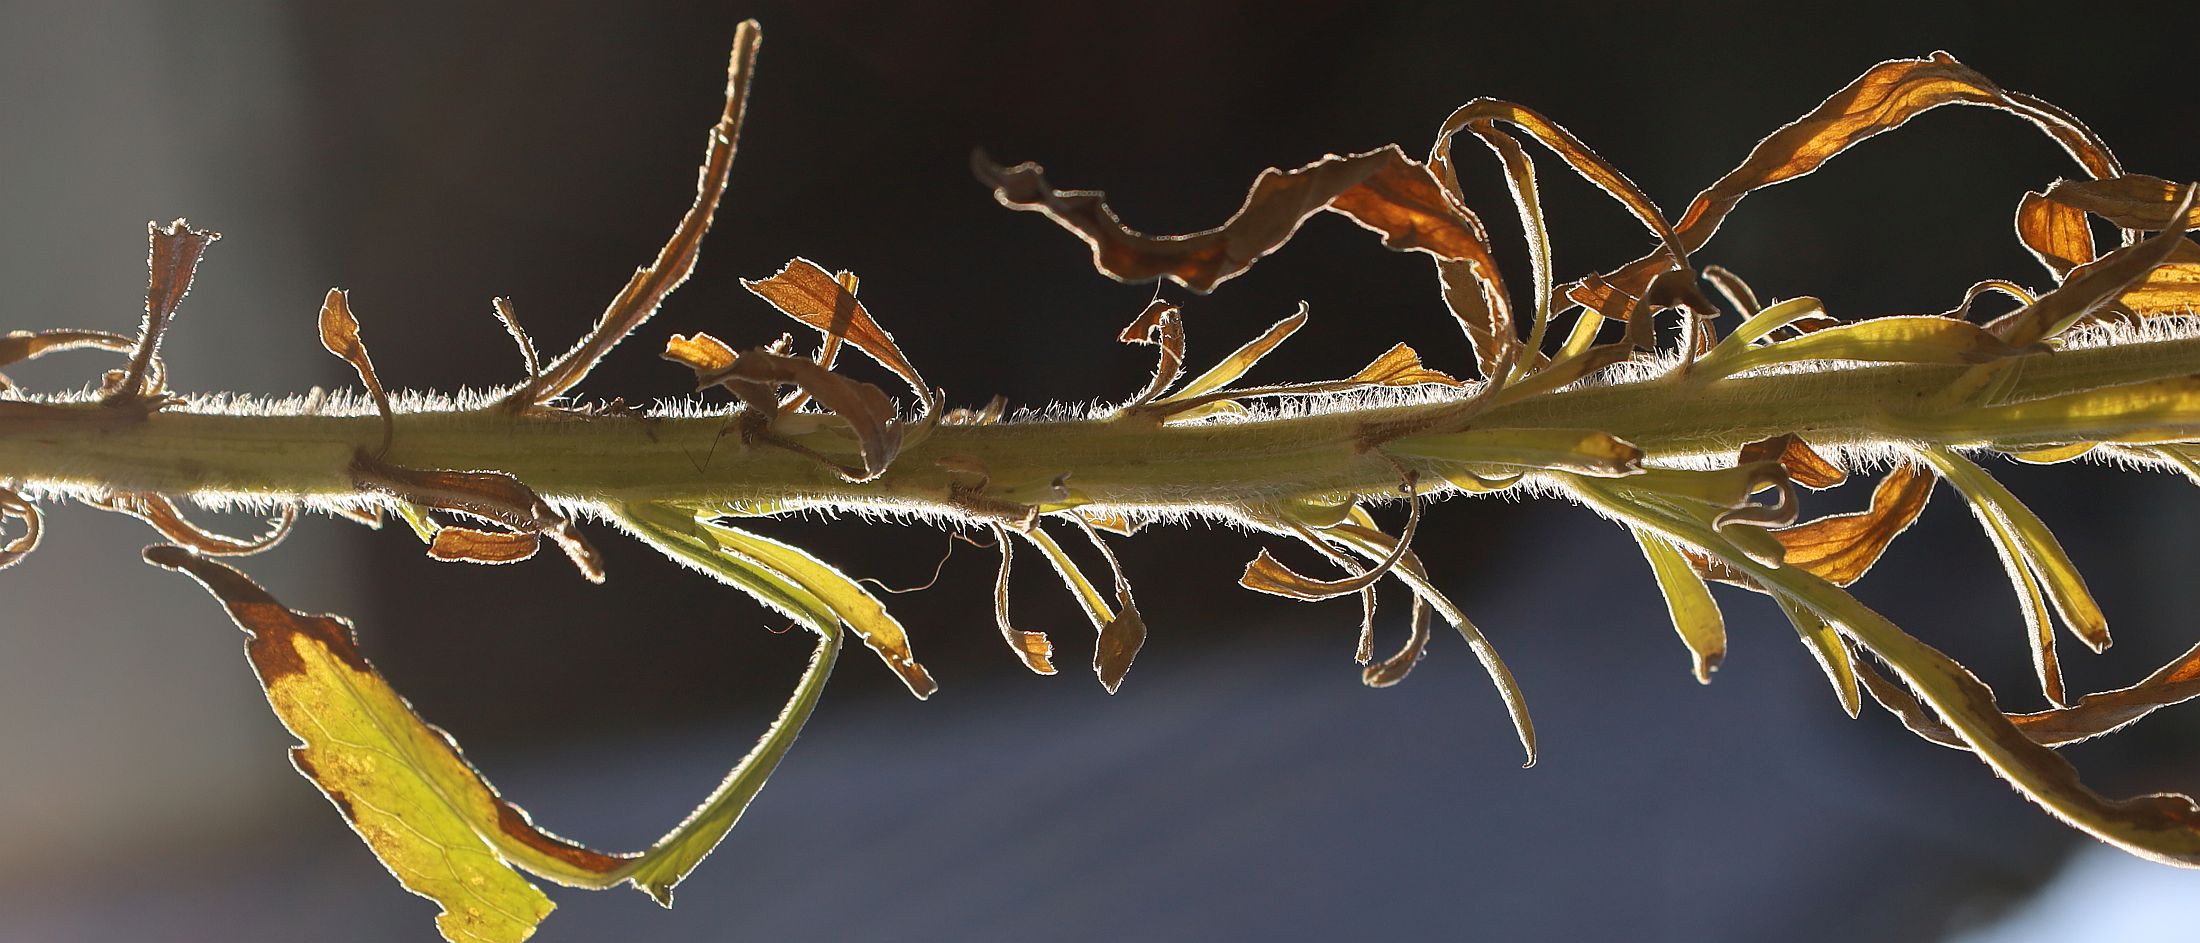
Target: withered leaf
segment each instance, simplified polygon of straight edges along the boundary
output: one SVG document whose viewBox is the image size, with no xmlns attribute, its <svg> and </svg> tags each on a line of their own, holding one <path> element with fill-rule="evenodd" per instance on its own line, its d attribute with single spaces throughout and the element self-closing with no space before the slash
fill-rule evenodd
<svg viewBox="0 0 2200 943">
<path fill-rule="evenodd" d="M 1308 307 L 1302 302 L 1293 314 L 1277 322 L 1257 337 L 1242 346 L 1175 392 L 1156 400 L 1156 405 L 1189 403 L 1222 390 L 1248 372 L 1259 362 L 1302 327 L 1308 320 Z"/>
<path fill-rule="evenodd" d="M 531 381 L 542 373 L 538 352 L 532 339 L 519 323 L 510 298 L 498 297 L 492 299 L 492 310 L 513 340 L 521 353 L 528 377 Z"/>
<path fill-rule="evenodd" d="M 2096 252 L 2093 237 L 2084 212 L 2067 204 L 2050 199 L 2037 192 L 2029 192 L 2020 200 L 2015 219 L 2015 228 L 2021 242 L 2059 281 L 2068 276 L 2073 268 L 2095 260 Z"/>
<path fill-rule="evenodd" d="M 1772 437 L 1747 444 L 1738 451 L 1737 464 L 1776 460 L 1782 467 L 1791 481 L 1817 491 L 1841 484 L 1847 479 L 1847 473 L 1815 451 L 1801 438 L 1791 433 Z"/>
<path fill-rule="evenodd" d="M 466 513 L 522 532 L 537 533 L 552 538 L 590 582 L 603 582 L 604 574 L 600 555 L 568 520 L 517 478 L 503 472 L 415 469 L 384 462 L 362 451 L 355 454 L 351 471 L 355 487 L 389 495 L 420 506 Z"/>
<path fill-rule="evenodd" d="M 738 25 L 730 57 L 724 109 L 709 134 L 694 201 L 654 260 L 636 271 L 599 318 L 595 327 L 579 343 L 505 398 L 503 407 L 512 410 L 523 410 L 547 403 L 577 385 L 605 354 L 657 311 L 665 299 L 689 277 L 695 267 L 702 239 L 712 225 L 714 214 L 726 185 L 744 117 L 762 31 L 755 20 L 745 21 Z"/>
<path fill-rule="evenodd" d="M 1895 539 L 1917 519 L 1938 479 L 1914 465 L 1901 465 L 1890 471 L 1875 487 L 1870 506 L 1866 511 L 1831 515 L 1769 532 L 1784 548 L 1784 563 L 1811 573 L 1834 584 L 1845 586 L 1862 577 Z M 1754 584 L 1724 563 L 1689 552 L 1694 564 L 1710 578 L 1754 588 Z"/>
<path fill-rule="evenodd" d="M 10 519 L 23 521 L 24 532 L 9 539 L 5 545 L 0 545 L 0 569 L 12 566 L 37 548 L 42 536 L 42 515 L 37 506 L 24 499 L 11 490 L 0 488 L 0 520 Z"/>
<path fill-rule="evenodd" d="M 1411 613 L 1409 638 L 1401 650 L 1381 662 L 1366 666 L 1362 673 L 1363 684 L 1378 688 L 1393 686 L 1402 681 L 1426 654 L 1426 648 L 1431 638 L 1431 611 L 1424 599 L 1415 596 Z"/>
<path fill-rule="evenodd" d="M 153 398 L 162 391 L 148 380 L 157 373 L 158 348 L 174 312 L 188 292 L 198 264 L 208 246 L 221 238 L 220 233 L 193 229 L 180 217 L 164 227 L 148 222 L 150 276 L 146 306 L 134 354 L 120 376 L 105 386 L 103 400 L 109 403 Z"/>
<path fill-rule="evenodd" d="M 1156 298 L 1119 335 L 1119 340 L 1131 344 L 1151 344 L 1157 347 L 1157 363 L 1154 375 L 1146 386 L 1126 407 L 1133 409 L 1152 401 L 1163 393 L 1181 377 L 1185 368 L 1185 332 L 1178 306 Z"/>
<path fill-rule="evenodd" d="M 737 356 L 733 349 L 709 334 L 699 333 L 691 337 L 677 334 L 670 337 L 662 357 L 688 367 L 700 377 L 722 372 L 732 365 Z"/>
<path fill-rule="evenodd" d="M 869 481 L 883 474 L 901 448 L 902 432 L 893 403 L 879 387 L 835 374 L 811 360 L 786 356 L 759 349 L 740 353 L 729 367 L 698 376 L 699 386 L 725 384 L 731 387 L 742 381 L 794 386 L 812 395 L 821 406 L 848 423 L 857 440 L 863 464 L 854 474 L 842 473 L 853 481 Z"/>
<path fill-rule="evenodd" d="M 2048 135 L 2095 177 L 2114 177 L 2122 172 L 2112 153 L 2092 132 L 2063 111 L 2029 96 L 2007 92 L 1942 51 L 1923 59 L 1897 59 L 1878 64 L 1804 115 L 1761 140 L 1741 164 L 1697 195 L 1674 226 L 1681 252 L 1692 253 L 1708 242 L 1729 212 L 1750 192 L 1810 174 L 1853 145 L 1899 127 L 1920 114 L 1951 104 L 1992 107 L 2028 121 Z M 1609 280 L 1625 290 L 1644 284 L 1669 262 L 1662 254 L 1652 254 L 1611 273 Z"/>
<path fill-rule="evenodd" d="M 788 262 L 779 273 L 762 280 L 742 280 L 743 286 L 784 313 L 821 332 L 827 339 L 828 350 L 843 339 L 904 380 L 929 409 L 933 408 L 931 391 L 909 363 L 890 334 L 878 325 L 861 302 L 830 273 L 807 259 L 797 258 Z M 829 354 L 820 356 L 819 363 L 829 366 L 832 360 Z"/>
<path fill-rule="evenodd" d="M 1118 607 L 1114 617 L 1101 627 L 1097 637 L 1093 665 L 1098 680 L 1111 695 L 1117 691 L 1147 637 L 1147 629 L 1132 597 L 1124 588 L 1117 589 Z"/>
<path fill-rule="evenodd" d="M 333 288 L 327 293 L 319 315 L 320 338 L 324 348 L 352 366 L 372 397 L 382 421 L 383 435 L 377 456 L 386 454 L 390 448 L 394 431 L 394 419 L 388 398 L 360 337 L 359 324 L 348 305 L 348 292 Z"/>
<path fill-rule="evenodd" d="M 2200 227 L 2200 211 L 2188 209 L 2181 215 L 2177 211 L 2184 186 L 2162 178 L 2139 174 L 2127 174 L 2106 179 L 2084 180 L 2057 180 L 2044 194 L 2045 199 L 2060 205 L 2099 216 L 2120 228 L 2149 231 Z"/>
<path fill-rule="evenodd" d="M 151 526 L 164 537 L 197 553 L 210 556 L 240 556 L 256 554 L 277 545 L 288 535 L 297 518 L 297 505 L 285 505 L 268 533 L 258 538 L 243 540 L 211 532 L 190 521 L 170 499 L 157 493 L 124 493 L 88 503 L 110 510 L 136 517 Z"/>
<path fill-rule="evenodd" d="M 137 344 L 130 337 L 104 331 L 60 329 L 36 332 L 12 331 L 0 336 L 0 368 L 40 357 L 45 354 L 76 349 L 98 349 L 128 354 L 135 351 Z"/>
<path fill-rule="evenodd" d="M 2177 228 L 2163 230 L 2134 245 L 2124 246 L 2073 270 L 2060 286 L 2032 303 L 1990 323 L 1989 327 L 2014 346 L 2023 347 L 2053 336 L 2145 280 L 2156 267 L 2169 260 L 2179 248 L 2193 245 Z M 2190 209 L 2200 188 L 2188 188 L 2178 206 L 2180 214 Z"/>
<path fill-rule="evenodd" d="M 2069 706 L 2035 713 L 2008 715 L 2008 720 L 2034 742 L 2054 748 L 2112 733 L 2134 723 L 2159 709 L 2200 697 L 2200 646 L 2195 646 L 2136 684 L 2127 687 L 2085 696 Z M 1909 691 L 1872 671 L 1863 675 L 1867 689 L 1914 732 L 1931 741 L 1960 749 L 1968 749 L 1960 737 Z"/>
<path fill-rule="evenodd" d="M 428 555 L 436 560 L 469 562 L 485 564 L 504 564 L 531 559 L 539 549 L 540 536 L 533 532 L 487 531 L 447 525 L 438 529 L 428 548 Z"/>
<path fill-rule="evenodd" d="M 973 170 L 1005 207 L 1042 213 L 1092 246 L 1095 268 L 1114 279 L 1133 283 L 1165 278 L 1203 294 L 1240 273 L 1287 241 L 1308 217 L 1325 210 L 1338 213 L 1381 235 L 1385 246 L 1398 251 L 1421 251 L 1442 259 L 1463 261 L 1487 257 L 1478 229 L 1423 165 L 1410 160 L 1396 145 L 1348 156 L 1331 155 L 1295 170 L 1266 169 L 1255 180 L 1241 209 L 1215 229 L 1177 236 L 1152 236 L 1127 229 L 1097 191 L 1052 190 L 1038 164 L 1026 163 L 1004 168 L 980 154 L 973 155 Z"/>
<path fill-rule="evenodd" d="M 1435 384 L 1455 387 L 1464 385 L 1461 381 L 1444 373 L 1425 367 L 1413 348 L 1403 343 L 1398 343 L 1350 377 L 1348 381 L 1391 386 L 1408 386 L 1422 384 Z"/>
<path fill-rule="evenodd" d="M 240 572 L 174 546 L 148 547 L 144 556 L 152 564 L 191 575 L 216 598 L 250 638 L 246 652 L 277 716 L 301 743 L 290 750 L 295 767 L 329 798 L 378 858 L 407 889 L 443 907 L 436 921 L 446 940 L 520 942 L 555 906 L 498 854 L 491 838 L 508 818 L 523 824 L 528 820 L 470 766 L 447 735 L 423 722 L 356 649 L 350 625 L 335 617 L 310 615 L 286 608 Z M 608 858 L 545 835 L 573 855 Z"/>
<path fill-rule="evenodd" d="M 997 625 L 1010 648 L 1027 667 L 1036 674 L 1051 675 L 1057 673 L 1051 662 L 1052 645 L 1045 633 L 1019 630 L 1013 626 L 1008 613 L 1010 579 L 1012 568 L 1014 545 L 1003 527 L 994 524 L 993 529 L 996 546 L 1001 557 L 994 590 L 994 600 Z"/>
</svg>

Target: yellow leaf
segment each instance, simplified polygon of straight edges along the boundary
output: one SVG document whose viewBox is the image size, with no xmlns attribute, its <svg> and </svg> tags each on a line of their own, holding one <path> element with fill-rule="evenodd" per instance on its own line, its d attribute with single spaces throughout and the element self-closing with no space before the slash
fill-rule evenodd
<svg viewBox="0 0 2200 943">
<path fill-rule="evenodd" d="M 1631 530 L 1650 564 L 1665 599 L 1674 628 L 1691 653 L 1694 673 L 1699 683 L 1709 684 L 1711 672 L 1717 670 L 1726 653 L 1726 635 L 1722 614 L 1704 581 L 1681 552 L 1654 535 L 1637 528 Z"/>
<path fill-rule="evenodd" d="M 436 923 L 447 940 L 513 943 L 527 938 L 555 905 L 500 856 L 487 840 L 506 815 L 519 815 L 463 758 L 448 737 L 423 722 L 356 650 L 349 624 L 330 616 L 311 616 L 289 610 L 235 570 L 169 545 L 147 549 L 148 562 L 190 574 L 217 597 L 251 638 L 246 651 L 277 715 L 302 744 L 291 749 L 294 765 L 326 795 L 385 866 L 409 890 L 443 907 Z"/>
</svg>

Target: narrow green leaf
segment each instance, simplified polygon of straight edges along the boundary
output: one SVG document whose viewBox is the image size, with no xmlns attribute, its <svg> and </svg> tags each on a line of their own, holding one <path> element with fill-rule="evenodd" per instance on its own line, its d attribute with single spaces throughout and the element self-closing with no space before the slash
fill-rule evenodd
<svg viewBox="0 0 2200 943">
<path fill-rule="evenodd" d="M 1967 499 L 1990 532 L 2036 576 L 2068 629 L 2097 653 L 2111 644 L 2106 620 L 2080 573 L 2046 525 L 1988 472 L 1953 451 L 1938 447 L 1921 450 L 1920 454 Z"/>
<path fill-rule="evenodd" d="M 1725 656 L 1726 634 L 1722 614 L 1706 583 L 1682 553 L 1656 536 L 1639 528 L 1630 528 L 1650 565 L 1665 599 L 1674 628 L 1691 653 L 1694 673 L 1699 683 L 1708 684 Z"/>
</svg>

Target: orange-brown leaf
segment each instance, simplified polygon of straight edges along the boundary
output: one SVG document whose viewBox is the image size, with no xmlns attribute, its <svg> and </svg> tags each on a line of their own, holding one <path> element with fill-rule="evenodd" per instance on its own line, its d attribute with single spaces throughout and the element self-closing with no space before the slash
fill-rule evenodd
<svg viewBox="0 0 2200 943">
<path fill-rule="evenodd" d="M 1122 282 L 1168 279 L 1202 294 L 1240 273 L 1290 239 L 1302 223 L 1318 211 L 1334 211 L 1381 235 L 1387 248 L 1424 252 L 1441 259 L 1461 261 L 1487 258 L 1479 227 L 1445 191 L 1427 169 L 1394 145 L 1350 156 L 1331 155 L 1295 170 L 1266 169 L 1256 178 L 1241 208 L 1217 228 L 1176 236 L 1153 236 L 1128 229 L 1105 203 L 1102 192 L 1052 190 L 1036 163 L 1002 167 L 977 154 L 972 169 L 1005 207 L 1042 213 L 1089 244 L 1097 270 Z"/>
<path fill-rule="evenodd" d="M 0 545 L 0 570 L 13 565 L 36 549 L 42 537 L 42 516 L 36 505 L 25 500 L 10 490 L 0 487 L 0 520 L 8 519 L 21 520 L 24 525 L 24 532 L 12 538 L 4 545 Z"/>
<path fill-rule="evenodd" d="M 428 555 L 437 560 L 470 562 L 484 564 L 502 564 L 522 561 L 533 557 L 540 547 L 540 535 L 532 532 L 490 531 L 447 525 L 438 529 L 428 549 Z"/>
<path fill-rule="evenodd" d="M 2159 709 L 2200 697 L 2200 646 L 2195 646 L 2136 684 L 2128 687 L 2085 696 L 2071 706 L 2033 713 L 2008 715 L 2008 719 L 2029 738 L 2043 746 L 2061 746 L 2116 732 Z M 1859 672 L 1865 685 L 1882 704 L 1901 718 L 1907 727 L 1927 740 L 1962 749 L 1968 749 L 1961 739 L 1910 692 L 1874 671 Z"/>
<path fill-rule="evenodd" d="M 1863 576 L 1895 539 L 1914 522 L 1926 504 L 1937 478 L 1915 466 L 1903 465 L 1889 472 L 1876 486 L 1869 509 L 1855 513 L 1832 515 L 1772 532 L 1786 549 L 1785 563 L 1807 571 L 1837 585 L 1848 585 Z"/>
<path fill-rule="evenodd" d="M 2015 347 L 2024 347 L 2053 336 L 2127 291 L 2141 286 L 2154 270 L 2182 250 L 2190 253 L 2193 244 L 2176 229 L 2167 229 L 2133 245 L 2122 247 L 2071 271 L 2060 286 L 2035 301 L 1992 322 L 1988 327 Z M 2189 210 L 2200 188 L 2188 188 L 2178 209 Z"/>
<path fill-rule="evenodd" d="M 697 333 L 691 337 L 677 334 L 670 337 L 662 357 L 688 367 L 700 377 L 718 373 L 730 367 L 736 358 L 735 352 L 727 345 L 709 334 Z"/>
<path fill-rule="evenodd" d="M 1777 461 L 1795 483 L 1814 489 L 1824 489 L 1843 483 L 1848 475 L 1814 450 L 1799 437 L 1792 434 L 1784 434 L 1744 445 L 1737 456 L 1737 465 L 1763 461 Z"/>
<path fill-rule="evenodd" d="M 1158 348 L 1156 371 L 1148 385 L 1128 404 L 1132 409 L 1150 402 L 1162 394 L 1181 377 L 1184 371 L 1185 333 L 1178 307 L 1168 302 L 1157 299 L 1148 304 L 1138 317 L 1119 334 L 1119 341 L 1131 344 L 1152 344 Z"/>
<path fill-rule="evenodd" d="M 1381 662 L 1363 668 L 1363 684 L 1378 688 L 1392 686 L 1403 680 L 1425 655 L 1431 636 L 1432 613 L 1423 599 L 1416 596 L 1413 603 L 1409 639 L 1400 651 Z"/>
<path fill-rule="evenodd" d="M 387 454 L 394 432 L 394 422 L 389 400 L 360 337 L 359 323 L 348 306 L 348 292 L 333 288 L 328 291 L 319 315 L 320 338 L 324 348 L 352 366 L 371 396 L 382 420 L 383 436 L 377 455 Z"/>
<path fill-rule="evenodd" d="M 187 519 L 168 497 L 154 493 L 127 493 L 92 502 L 103 508 L 139 518 L 167 539 L 203 555 L 214 556 L 241 556 L 259 553 L 280 543 L 289 533 L 296 520 L 296 505 L 285 505 L 270 531 L 257 539 L 237 539 L 209 531 Z"/>
<path fill-rule="evenodd" d="M 1118 606 L 1113 618 L 1100 628 L 1096 643 L 1093 666 L 1099 681 L 1111 695 L 1117 691 L 1146 639 L 1147 629 L 1131 595 L 1125 587 L 1117 586 Z"/>
<path fill-rule="evenodd" d="M 835 415 L 848 422 L 857 439 L 863 463 L 859 473 L 848 477 L 855 481 L 868 481 L 882 474 L 900 450 L 902 432 L 892 400 L 876 386 L 833 373 L 811 360 L 781 355 L 759 349 L 741 353 L 728 368 L 699 376 L 700 385 L 733 384 L 745 381 L 798 387 Z"/>
<path fill-rule="evenodd" d="M 2188 210 L 2181 219 L 2176 212 L 2183 186 L 2162 178 L 2138 174 L 2129 174 L 2112 178 L 2080 181 L 2058 180 L 2046 191 L 2045 198 L 2058 204 L 2098 216 L 2121 228 L 2154 231 L 2180 227 L 2189 228 L 2200 227 L 2200 210 Z"/>
<path fill-rule="evenodd" d="M 541 534 L 554 540 L 590 582 L 603 582 L 604 574 L 600 556 L 572 524 L 520 480 L 504 472 L 415 469 L 384 462 L 361 451 L 355 453 L 351 471 L 355 487 L 386 494 L 427 507 L 461 512 L 501 524 L 513 530 Z"/>
<path fill-rule="evenodd" d="M 1392 386 L 1408 386 L 1420 384 L 1436 384 L 1448 386 L 1463 386 L 1462 382 L 1444 373 L 1425 367 L 1414 350 L 1404 343 L 1398 343 L 1347 379 L 1351 381 Z"/>
<path fill-rule="evenodd" d="M 2028 96 L 2007 92 L 1942 51 L 1927 58 L 1890 60 L 1876 65 L 1804 115 L 1761 140 L 1741 164 L 1696 196 L 1675 226 L 1681 252 L 1692 253 L 1709 241 L 1730 211 L 1750 192 L 1810 174 L 1841 153 L 1864 140 L 1897 128 L 1921 114 L 1951 104 L 1992 107 L 2028 121 L 2050 137 L 2095 177 L 2114 177 L 2122 172 L 2112 153 L 2092 132 L 2060 109 Z M 1608 280 L 1626 291 L 1635 290 L 1668 264 L 1662 254 L 1648 255 L 1611 274 Z"/>
<path fill-rule="evenodd" d="M 841 338 L 902 378 L 921 399 L 930 402 L 930 391 L 914 367 L 909 364 L 891 335 L 878 325 L 861 302 L 829 272 L 807 259 L 797 258 L 788 262 L 779 273 L 763 280 L 742 280 L 743 286 L 784 313 L 824 334 L 829 347 Z M 831 357 L 819 358 L 829 367 Z"/>
<path fill-rule="evenodd" d="M 1051 675 L 1057 672 L 1051 662 L 1052 645 L 1045 633 L 1019 630 L 1013 626 L 1008 613 L 1010 577 L 1012 570 L 1014 545 L 1004 528 L 997 525 L 993 527 L 996 546 L 1001 557 L 994 590 L 994 599 L 997 625 L 1010 648 L 1027 667 L 1036 674 Z"/>
<path fill-rule="evenodd" d="M 2096 251 L 2091 231 L 2084 212 L 2067 204 L 2050 199 L 2036 192 L 2023 196 L 2017 209 L 2015 225 L 2020 241 L 2059 281 L 2068 276 L 2072 269 L 2095 260 Z"/>
<path fill-rule="evenodd" d="M 690 276 L 697 261 L 701 241 L 710 228 L 729 175 L 745 113 L 761 32 L 754 20 L 739 24 L 730 57 L 723 112 L 710 132 L 695 199 L 651 264 L 639 269 L 607 307 L 590 333 L 504 400 L 505 409 L 527 409 L 546 402 L 575 387 L 610 350 L 658 310 L 664 300 Z"/>
</svg>

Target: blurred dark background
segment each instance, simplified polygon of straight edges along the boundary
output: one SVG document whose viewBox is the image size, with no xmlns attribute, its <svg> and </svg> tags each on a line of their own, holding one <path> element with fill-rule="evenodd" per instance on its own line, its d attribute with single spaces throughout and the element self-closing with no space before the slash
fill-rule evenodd
<svg viewBox="0 0 2200 943">
<path fill-rule="evenodd" d="M 733 181 L 696 278 L 583 388 L 632 401 L 686 393 L 657 340 L 696 329 L 753 345 L 790 326 L 738 286 L 799 255 L 861 275 L 865 300 L 931 382 L 968 407 L 999 393 L 1018 406 L 1120 399 L 1145 379 L 1152 354 L 1112 340 L 1154 291 L 1095 276 L 1083 245 L 1038 218 L 999 209 L 966 170 L 970 151 L 1045 163 L 1058 186 L 1104 188 L 1128 224 L 1153 233 L 1207 228 L 1229 215 L 1257 171 L 1395 142 L 1418 154 L 1449 109 L 1477 95 L 1521 100 L 1569 126 L 1674 212 L 1764 135 L 1880 60 L 1943 48 L 2010 88 L 2040 94 L 2085 118 L 2137 172 L 2200 178 L 2200 103 L 2177 78 L 2198 18 L 2182 3 L 2021 16 L 2005 5 L 1226 4 L 278 3 L 0 2 L 0 260 L 7 328 L 131 326 L 143 302 L 143 221 L 181 216 L 222 231 L 168 346 L 178 387 L 273 394 L 354 381 L 318 347 L 312 313 L 328 285 L 349 287 L 383 378 L 394 386 L 444 390 L 512 381 L 520 367 L 487 302 L 507 294 L 545 349 L 575 339 L 687 206 L 735 22 L 757 16 L 767 36 Z M 1294 606 L 1232 585 L 1255 543 L 1218 529 L 1160 530 L 1119 545 L 1153 634 L 1122 693 L 1111 698 L 1080 671 L 1033 678 L 1005 653 L 989 617 L 990 553 L 959 549 L 935 589 L 892 599 L 943 690 L 918 704 L 866 652 L 852 651 L 790 761 L 668 914 L 632 894 L 566 894 L 538 939 L 1136 939 L 1446 937 L 1661 940 L 2051 938 L 2054 917 L 2192 920 L 2195 878 L 2090 848 L 1961 754 L 1920 743 L 1879 713 L 1849 722 L 1775 610 L 1753 597 L 1725 596 L 1733 653 L 1712 686 L 1696 686 L 1632 541 L 1583 511 L 1544 502 L 1457 501 L 1432 516 L 1420 552 L 1508 657 L 1535 708 L 1545 759 L 1523 772 L 1501 706 L 1453 635 L 1398 689 L 1365 690 L 1350 659 L 1356 608 Z M 69 508 L 51 514 L 49 545 L 0 583 L 10 611 L 0 667 L 0 940 L 425 939 L 434 908 L 404 894 L 291 770 L 230 629 L 195 586 L 136 564 L 137 524 Z M 554 558 L 493 570 L 431 563 L 408 534 L 310 520 L 282 551 L 243 564 L 291 606 L 353 616 L 369 656 L 513 798 L 561 833 L 614 849 L 644 846 L 714 784 L 777 709 L 810 647 L 745 598 L 598 529 L 612 580 L 590 587 Z M 1815 294 L 1840 316 L 1944 310 L 1976 279 L 2047 280 L 2009 232 L 2017 196 L 2076 169 L 2028 125 L 1979 109 L 1945 109 L 1842 157 L 1818 176 L 1753 196 L 1698 259 L 1739 270 L 1767 297 Z M 1391 254 L 1343 220 L 1317 219 L 1285 250 L 1211 296 L 1186 300 L 1195 368 L 1307 301 L 1314 319 L 1256 378 L 1341 376 L 1401 339 L 1454 372 L 1471 363 L 1421 258 Z M 2107 656 L 2063 644 L 2073 688 L 2121 687 L 2191 644 L 2194 494 L 2170 476 L 1994 466 L 2061 534 L 2119 630 Z M 2014 710 L 2038 708 L 2010 587 L 1960 503 L 1944 492 L 1859 595 L 1984 673 Z M 2177 710 L 2073 755 L 2106 791 L 2200 788 L 2193 714 Z M 949 541 L 922 527 L 788 521 L 763 527 L 890 586 L 924 582 Z M 1648 245 L 1614 204 L 1543 160 L 1561 275 L 1611 267 Z M 1073 667 L 1089 629 L 1036 564 L 1018 578 L 1018 621 L 1050 631 Z M 1496 162 L 1463 145 L 1467 186 L 1515 273 L 1527 270 Z M 92 376 L 75 359 L 17 377 L 52 387 Z M 2057 874 L 2095 876 L 2094 891 L 2026 900 Z M 1388 606 L 1382 643 L 1403 639 L 1403 604 Z M 1860 507 L 1856 486 L 1813 507 Z"/>
</svg>

